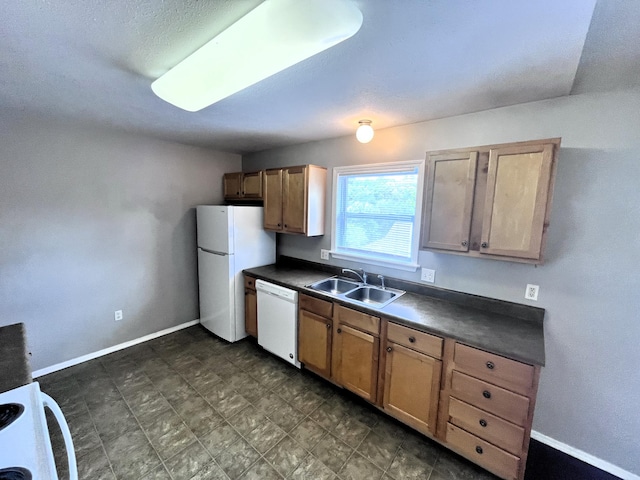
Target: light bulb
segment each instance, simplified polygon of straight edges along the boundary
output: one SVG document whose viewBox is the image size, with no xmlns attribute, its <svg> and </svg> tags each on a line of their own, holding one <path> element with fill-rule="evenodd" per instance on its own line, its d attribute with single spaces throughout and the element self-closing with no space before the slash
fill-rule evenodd
<svg viewBox="0 0 640 480">
<path fill-rule="evenodd" d="M 374 131 L 371 125 L 372 122 L 369 120 L 362 120 L 358 122 L 360 124 L 356 132 L 356 136 L 357 140 L 361 143 L 369 143 L 373 139 L 374 135 Z"/>
</svg>

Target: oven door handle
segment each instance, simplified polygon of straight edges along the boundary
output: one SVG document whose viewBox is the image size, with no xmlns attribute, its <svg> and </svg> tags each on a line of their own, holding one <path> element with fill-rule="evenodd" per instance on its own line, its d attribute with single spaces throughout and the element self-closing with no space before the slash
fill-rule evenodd
<svg viewBox="0 0 640 480">
<path fill-rule="evenodd" d="M 58 424 L 59 424 L 65 444 L 65 448 L 67 455 L 69 470 L 69 476 L 70 480 L 78 480 L 77 466 L 74 448 L 71 434 L 67 423 L 63 413 L 55 400 L 45 393 L 41 391 L 41 397 L 43 405 L 49 408 L 54 415 Z"/>
</svg>

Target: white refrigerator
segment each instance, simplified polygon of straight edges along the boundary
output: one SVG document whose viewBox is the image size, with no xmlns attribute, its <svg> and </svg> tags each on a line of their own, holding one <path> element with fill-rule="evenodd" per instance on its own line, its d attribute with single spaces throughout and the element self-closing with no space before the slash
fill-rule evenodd
<svg viewBox="0 0 640 480">
<path fill-rule="evenodd" d="M 232 343 L 246 337 L 244 318 L 244 281 L 242 273 L 243 269 L 275 263 L 275 233 L 263 230 L 263 207 L 253 206 L 221 206 L 203 205 L 196 208 L 197 218 L 198 268 L 200 309 L 200 321 L 203 326 L 213 333 Z"/>
</svg>

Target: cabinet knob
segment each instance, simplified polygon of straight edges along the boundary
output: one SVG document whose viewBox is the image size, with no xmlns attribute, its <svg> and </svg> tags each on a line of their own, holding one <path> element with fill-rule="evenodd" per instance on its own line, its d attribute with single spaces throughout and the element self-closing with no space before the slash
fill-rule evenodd
<svg viewBox="0 0 640 480">
<path fill-rule="evenodd" d="M 410 343 L 415 343 L 416 339 L 414 338 L 416 337 L 410 336 L 408 339 Z"/>
<path fill-rule="evenodd" d="M 483 394 L 484 398 L 489 399 L 491 398 L 491 392 L 488 391 L 488 390 L 484 390 L 482 394 Z"/>
<path fill-rule="evenodd" d="M 481 420 L 480 418 L 479 423 L 482 427 L 486 427 L 487 425 L 487 424 L 486 420 L 482 419 Z"/>
<path fill-rule="evenodd" d="M 468 243 L 467 240 L 463 240 L 461 243 L 462 246 L 465 247 L 469 244 Z"/>
<path fill-rule="evenodd" d="M 342 332 L 341 328 L 338 328 L 337 331 L 338 334 L 342 333 Z"/>
<path fill-rule="evenodd" d="M 329 323 L 327 323 L 326 326 L 327 329 L 330 329 L 331 328 L 331 324 Z"/>
<path fill-rule="evenodd" d="M 239 195 L 241 193 L 238 191 L 237 190 L 236 195 Z"/>
<path fill-rule="evenodd" d="M 390 346 L 386 348 L 387 353 L 388 352 L 392 352 L 392 346 L 391 348 Z"/>
<path fill-rule="evenodd" d="M 287 228 L 287 224 L 284 224 L 284 228 Z"/>
<path fill-rule="evenodd" d="M 482 454 L 483 452 L 483 450 L 481 446 L 476 446 L 475 450 L 478 454 Z"/>
<path fill-rule="evenodd" d="M 482 248 L 486 248 L 488 247 L 488 243 L 486 242 L 482 242 L 481 245 Z"/>
<path fill-rule="evenodd" d="M 293 359 L 294 358 L 293 354 L 290 353 L 289 355 L 290 359 Z"/>
<path fill-rule="evenodd" d="M 486 362 L 486 367 L 491 370 L 494 369 L 495 366 L 493 362 L 489 361 Z"/>
<path fill-rule="evenodd" d="M 276 225 L 279 227 L 282 225 L 279 223 Z"/>
</svg>

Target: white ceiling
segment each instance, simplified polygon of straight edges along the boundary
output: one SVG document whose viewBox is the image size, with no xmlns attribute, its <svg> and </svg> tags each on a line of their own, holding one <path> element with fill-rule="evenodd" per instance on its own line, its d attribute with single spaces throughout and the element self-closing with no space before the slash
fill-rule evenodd
<svg viewBox="0 0 640 480">
<path fill-rule="evenodd" d="M 376 129 L 554 97 L 590 90 L 607 90 L 613 67 L 619 71 L 617 88 L 640 84 L 639 2 L 635 0 L 600 0 L 594 11 L 595 0 L 354 0 L 364 14 L 363 27 L 354 37 L 197 113 L 185 112 L 155 97 L 149 86 L 154 79 L 259 4 L 262 0 L 109 0 L 71 0 L 63 2 L 24 0 L 3 3 L 0 31 L 0 106 L 42 115 L 116 127 L 186 143 L 241 153 L 354 133 L 358 119 L 371 119 Z"/>
</svg>

